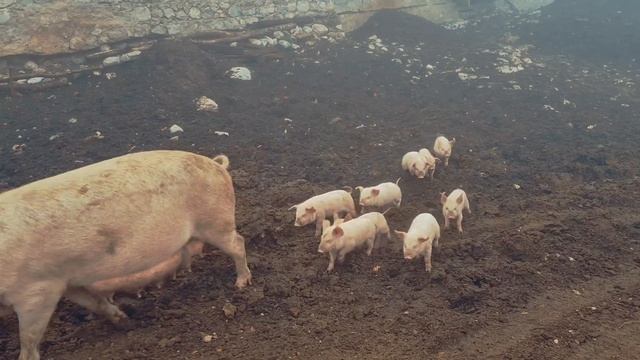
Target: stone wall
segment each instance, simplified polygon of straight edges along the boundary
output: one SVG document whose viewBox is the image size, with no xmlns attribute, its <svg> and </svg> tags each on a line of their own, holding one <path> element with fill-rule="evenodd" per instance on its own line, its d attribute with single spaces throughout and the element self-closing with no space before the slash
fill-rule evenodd
<svg viewBox="0 0 640 360">
<path fill-rule="evenodd" d="M 218 30 L 236 30 L 257 22 L 267 20 L 290 19 L 299 17 L 365 13 L 380 9 L 411 8 L 422 8 L 426 17 L 438 22 L 457 20 L 457 8 L 467 0 L 52 0 L 0 0 L 0 57 L 18 54 L 56 54 L 91 49 L 103 44 L 152 35 L 187 35 Z M 521 2 L 542 1 L 538 0 L 517 0 Z"/>
</svg>

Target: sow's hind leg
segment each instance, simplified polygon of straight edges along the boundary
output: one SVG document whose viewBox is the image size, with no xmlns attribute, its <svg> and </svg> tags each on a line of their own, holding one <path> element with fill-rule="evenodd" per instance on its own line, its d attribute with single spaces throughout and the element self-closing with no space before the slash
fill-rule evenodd
<svg viewBox="0 0 640 360">
<path fill-rule="evenodd" d="M 70 288 L 65 292 L 64 296 L 71 301 L 97 314 L 102 315 L 109 319 L 112 323 L 117 324 L 122 320 L 127 318 L 126 314 L 120 310 L 117 306 L 109 302 L 106 297 L 94 294 L 83 288 Z"/>
<path fill-rule="evenodd" d="M 236 287 L 241 289 L 251 284 L 251 273 L 247 265 L 245 246 L 245 239 L 234 230 L 230 232 L 221 233 L 211 228 L 205 230 L 201 230 L 196 236 L 211 245 L 215 246 L 223 252 L 231 257 L 234 261 L 237 274 Z"/>
</svg>

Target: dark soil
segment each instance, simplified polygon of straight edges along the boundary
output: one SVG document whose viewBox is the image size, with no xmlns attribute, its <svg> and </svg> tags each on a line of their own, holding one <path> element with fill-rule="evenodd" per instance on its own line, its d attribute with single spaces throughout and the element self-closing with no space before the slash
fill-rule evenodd
<svg viewBox="0 0 640 360">
<path fill-rule="evenodd" d="M 572 1 L 561 1 L 546 10 L 538 22 L 524 16 L 516 20 L 494 15 L 476 21 L 465 30 L 449 31 L 412 16 L 381 12 L 342 43 L 321 43 L 301 54 L 283 52 L 279 58 L 230 57 L 228 47 L 197 46 L 188 42 L 164 42 L 145 53 L 141 59 L 115 68 L 116 79 L 90 75 L 76 79 L 72 86 L 13 98 L 3 93 L 0 102 L 0 185 L 9 188 L 128 152 L 156 149 L 183 149 L 207 155 L 228 154 L 238 199 L 237 219 L 240 233 L 245 235 L 254 284 L 242 292 L 233 288 L 235 273 L 231 259 L 211 248 L 193 265 L 193 273 L 183 273 L 163 289 L 148 289 L 139 300 L 121 296 L 115 299 L 132 318 L 130 328 L 116 328 L 107 321 L 63 300 L 42 342 L 43 359 L 471 359 L 637 359 L 640 324 L 640 209 L 638 64 L 618 40 L 621 35 L 633 37 L 623 43 L 640 42 L 640 32 L 627 33 L 617 21 L 598 22 L 597 42 L 575 38 L 575 23 L 565 21 Z M 370 257 L 355 251 L 331 275 L 325 272 L 328 259 L 318 253 L 312 227 L 294 228 L 290 206 L 313 195 L 345 186 L 370 185 L 402 177 L 403 206 L 387 213 L 392 229 L 406 229 L 415 215 L 430 211 L 442 223 L 438 193 L 460 187 L 468 192 L 473 213 L 464 219 L 465 233 L 445 232 L 433 259 L 433 274 L 425 273 L 422 261 L 404 262 L 399 241 L 379 246 Z M 439 133 L 458 139 L 448 168 L 437 168 L 434 182 L 413 179 L 401 172 L 400 159 L 404 152 L 430 146 Z M 499 74 L 494 67 L 507 31 L 517 37 L 513 46 L 534 45 L 527 53 L 535 63 L 514 74 Z M 19 349 L 16 317 L 0 319 L 0 358 L 16 359 Z M 203 95 L 216 99 L 221 109 L 216 113 L 197 112 L 193 100 Z M 224 72 L 233 66 L 247 66 L 254 72 L 252 81 L 229 80 Z M 375 33 L 390 49 L 389 53 L 367 54 L 367 38 Z M 185 128 L 178 141 L 171 141 L 168 127 L 175 123 Z M 235 317 L 227 320 L 221 308 L 229 302 L 238 307 Z M 462 81 L 455 70 L 490 77 Z M 22 154 L 12 152 L 13 144 L 26 144 Z M 424 78 L 426 64 L 434 65 L 433 75 Z M 625 17 L 638 29 L 640 17 Z M 229 131 L 230 137 L 218 136 L 214 131 Z M 203 335 L 213 335 L 212 342 L 203 342 Z M 604 55 L 618 49 L 614 60 Z M 105 138 L 90 138 L 98 130 Z"/>
</svg>

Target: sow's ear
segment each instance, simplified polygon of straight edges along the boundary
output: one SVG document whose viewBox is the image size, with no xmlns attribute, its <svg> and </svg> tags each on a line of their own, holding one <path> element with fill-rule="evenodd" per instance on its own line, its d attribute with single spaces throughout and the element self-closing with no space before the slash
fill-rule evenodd
<svg viewBox="0 0 640 360">
<path fill-rule="evenodd" d="M 313 213 L 317 210 L 313 207 L 309 207 L 311 208 L 305 208 L 305 211 L 308 213 Z"/>
<path fill-rule="evenodd" d="M 462 203 L 464 199 L 463 197 L 465 196 L 463 194 L 459 194 L 461 195 L 456 199 L 456 201 L 458 204 L 462 204 Z"/>
</svg>

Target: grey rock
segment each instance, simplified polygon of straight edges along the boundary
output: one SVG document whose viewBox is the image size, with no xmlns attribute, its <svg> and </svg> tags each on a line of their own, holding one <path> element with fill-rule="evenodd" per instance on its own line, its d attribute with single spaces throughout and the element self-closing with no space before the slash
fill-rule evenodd
<svg viewBox="0 0 640 360">
<path fill-rule="evenodd" d="M 198 8 L 192 7 L 189 11 L 189 17 L 193 19 L 199 19 L 201 16 L 201 12 Z"/>
<path fill-rule="evenodd" d="M 11 19 L 11 15 L 8 10 L 9 9 L 3 9 L 5 10 L 0 10 L 0 25 L 5 24 Z"/>
<path fill-rule="evenodd" d="M 302 13 L 308 12 L 310 10 L 310 6 L 308 2 L 302 1 L 301 1 L 297 3 L 297 10 Z"/>
<path fill-rule="evenodd" d="M 181 20 L 185 20 L 189 17 L 188 16 L 183 10 L 180 10 L 176 12 L 176 17 Z"/>
<path fill-rule="evenodd" d="M 167 28 L 161 25 L 157 25 L 151 29 L 151 33 L 156 34 L 162 35 L 167 34 Z"/>
<path fill-rule="evenodd" d="M 175 17 L 175 13 L 173 9 L 169 8 L 164 8 L 163 11 L 164 17 L 169 18 L 169 19 Z"/>
<path fill-rule="evenodd" d="M 112 56 L 104 59 L 103 60 L 103 65 L 107 66 L 112 65 L 119 64 L 120 62 L 121 61 L 119 56 Z"/>
<path fill-rule="evenodd" d="M 131 13 L 134 19 L 140 21 L 146 21 L 151 19 L 151 11 L 146 7 L 137 7 L 133 9 L 132 13 Z"/>
<path fill-rule="evenodd" d="M 151 10 L 151 14 L 152 18 L 159 18 L 163 16 L 164 14 L 162 9 L 158 8 L 154 8 Z"/>
<path fill-rule="evenodd" d="M 17 1 L 13 0 L 0 0 L 0 8 L 6 8 L 12 5 Z"/>
</svg>

